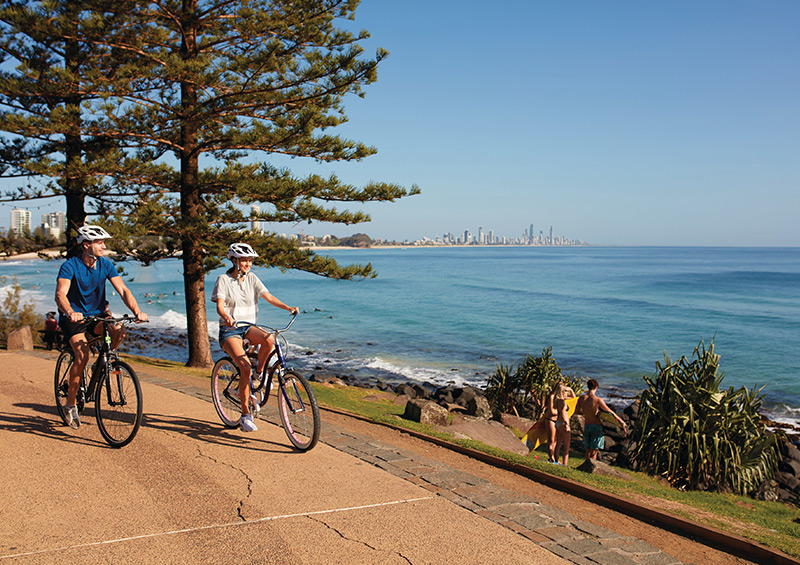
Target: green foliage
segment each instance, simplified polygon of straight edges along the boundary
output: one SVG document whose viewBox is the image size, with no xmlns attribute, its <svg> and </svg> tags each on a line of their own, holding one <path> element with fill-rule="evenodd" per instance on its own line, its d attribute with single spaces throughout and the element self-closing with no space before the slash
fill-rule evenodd
<svg viewBox="0 0 800 565">
<path fill-rule="evenodd" d="M 26 325 L 31 327 L 34 343 L 41 344 L 41 335 L 38 330 L 44 330 L 44 320 L 35 312 L 33 300 L 23 304 L 21 300 L 21 289 L 15 276 L 10 288 L 0 304 L 0 341 L 6 342 L 9 333 Z M 0 285 L 4 286 L 8 279 L 3 276 L 0 280 Z"/>
<path fill-rule="evenodd" d="M 651 377 L 643 377 L 648 387 L 642 394 L 639 415 L 632 432 L 634 468 L 665 477 L 677 487 L 698 490 L 730 491 L 739 494 L 747 493 L 775 474 L 779 457 L 775 436 L 767 432 L 764 422 L 758 412 L 762 404 L 761 389 L 719 390 L 724 375 L 719 370 L 719 355 L 715 354 L 713 340 L 707 350 L 703 341 L 695 348 L 691 362 L 684 356 L 674 363 L 664 354 L 664 364 L 657 363 L 657 372 Z"/>
<path fill-rule="evenodd" d="M 59 240 L 45 236 L 41 229 L 37 228 L 34 232 L 34 236 L 17 236 L 12 229 L 7 237 L 0 236 L 0 254 L 8 256 L 25 253 L 41 252 L 48 249 L 59 247 Z"/>
<path fill-rule="evenodd" d="M 367 235 L 362 233 L 358 233 L 353 235 L 349 237 L 342 238 L 338 243 L 343 246 L 356 247 L 369 247 L 373 244 L 373 240 Z"/>
<path fill-rule="evenodd" d="M 104 215 L 104 209 L 136 195 L 139 187 L 132 183 L 114 183 L 124 170 L 127 178 L 132 176 L 119 131 L 107 129 L 108 123 L 98 120 L 99 108 L 107 104 L 109 87 L 121 85 L 120 73 L 124 68 L 117 52 L 108 41 L 114 34 L 119 42 L 125 33 L 137 33 L 127 22 L 133 1 L 119 0 L 112 3 L 92 0 L 51 0 L 47 2 L 18 2 L 14 0 L 0 0 L 0 46 L 4 64 L 0 72 L 0 130 L 11 135 L 0 138 L 0 177 L 14 179 L 13 188 L 3 192 L 0 200 L 20 201 L 63 196 L 66 204 L 67 234 L 71 244 L 74 240 L 75 230 L 85 222 L 87 198 L 97 212 Z"/>
<path fill-rule="evenodd" d="M 583 385 L 575 375 L 564 375 L 552 355 L 552 347 L 543 349 L 541 356 L 527 355 L 516 370 L 511 366 L 500 363 L 494 374 L 489 378 L 485 394 L 495 414 L 513 412 L 536 419 L 543 413 L 546 396 L 557 382 L 562 381 L 578 395 Z"/>
</svg>

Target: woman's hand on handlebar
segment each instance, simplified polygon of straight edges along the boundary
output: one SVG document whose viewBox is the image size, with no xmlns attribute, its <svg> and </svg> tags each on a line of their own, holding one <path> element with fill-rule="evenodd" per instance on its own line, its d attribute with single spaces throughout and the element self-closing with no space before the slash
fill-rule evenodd
<svg viewBox="0 0 800 565">
<path fill-rule="evenodd" d="M 141 311 L 136 314 L 135 314 L 137 322 L 138 323 L 147 322 L 148 320 L 148 315 Z"/>
</svg>

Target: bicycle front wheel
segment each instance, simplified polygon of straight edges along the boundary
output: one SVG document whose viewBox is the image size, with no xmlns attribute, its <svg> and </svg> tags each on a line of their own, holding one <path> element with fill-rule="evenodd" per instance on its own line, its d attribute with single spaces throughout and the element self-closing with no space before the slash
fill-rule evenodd
<svg viewBox="0 0 800 565">
<path fill-rule="evenodd" d="M 320 414 L 314 392 L 306 378 L 293 370 L 287 370 L 283 376 L 283 381 L 278 390 L 278 401 L 280 418 L 285 431 L 291 443 L 299 450 L 306 451 L 314 447 L 319 439 L 320 429 Z"/>
<path fill-rule="evenodd" d="M 142 394 L 138 377 L 134 371 L 127 363 L 116 360 L 109 363 L 109 372 L 101 377 L 95 392 L 95 405 L 98 427 L 104 439 L 113 447 L 120 448 L 130 443 L 138 432 L 142 419 Z"/>
<path fill-rule="evenodd" d="M 216 362 L 212 371 L 211 382 L 211 389 L 213 404 L 224 425 L 229 428 L 238 427 L 241 414 L 241 402 L 239 396 L 239 369 L 230 358 L 225 357 Z"/>
</svg>

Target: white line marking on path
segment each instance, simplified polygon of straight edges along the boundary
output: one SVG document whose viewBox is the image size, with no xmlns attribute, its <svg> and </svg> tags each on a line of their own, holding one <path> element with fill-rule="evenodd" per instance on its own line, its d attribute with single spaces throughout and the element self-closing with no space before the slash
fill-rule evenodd
<svg viewBox="0 0 800 565">
<path fill-rule="evenodd" d="M 437 498 L 433 496 L 401 500 L 358 506 L 281 515 L 264 517 L 242 522 L 241 521 L 209 525 L 170 531 L 135 536 L 62 547 L 15 554 L 0 555 L 0 560 L 11 558 L 16 558 L 91 547 L 157 537 L 188 533 L 213 529 L 250 525 L 262 522 L 317 515 L 335 513 L 410 503 Z"/>
</svg>

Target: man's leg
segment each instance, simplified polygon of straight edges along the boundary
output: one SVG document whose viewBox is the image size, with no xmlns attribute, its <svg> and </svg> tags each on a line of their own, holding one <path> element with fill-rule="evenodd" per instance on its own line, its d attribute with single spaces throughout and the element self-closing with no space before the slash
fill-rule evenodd
<svg viewBox="0 0 800 565">
<path fill-rule="evenodd" d="M 111 349 L 116 350 L 119 346 L 123 340 L 126 334 L 126 330 L 122 324 L 115 324 L 109 328 L 109 331 L 111 339 Z"/>
<path fill-rule="evenodd" d="M 90 355 L 88 344 L 85 334 L 81 332 L 72 336 L 69 340 L 74 356 L 74 360 L 69 373 L 69 389 L 66 406 L 74 406 L 76 403 L 77 394 L 80 383 L 80 379 L 88 362 Z"/>
</svg>

